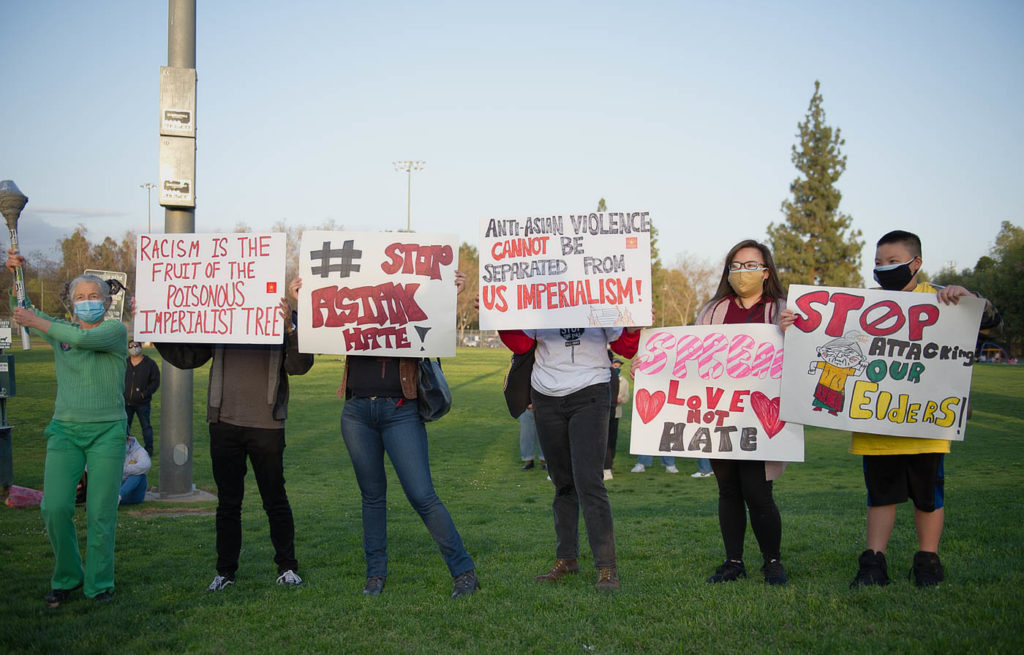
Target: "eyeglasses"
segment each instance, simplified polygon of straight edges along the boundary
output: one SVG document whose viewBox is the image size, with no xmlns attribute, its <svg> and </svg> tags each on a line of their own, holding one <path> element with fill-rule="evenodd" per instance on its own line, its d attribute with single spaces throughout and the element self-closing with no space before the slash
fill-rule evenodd
<svg viewBox="0 0 1024 655">
<path fill-rule="evenodd" d="M 766 266 L 760 262 L 751 260 L 751 261 L 742 262 L 734 261 L 729 264 L 729 271 L 738 271 L 742 270 L 749 271 L 758 271 L 767 270 Z"/>
</svg>

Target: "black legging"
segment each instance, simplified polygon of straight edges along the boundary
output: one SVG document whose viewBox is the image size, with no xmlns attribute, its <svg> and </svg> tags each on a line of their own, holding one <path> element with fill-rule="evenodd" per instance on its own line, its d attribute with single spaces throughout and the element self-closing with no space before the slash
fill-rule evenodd
<svg viewBox="0 0 1024 655">
<path fill-rule="evenodd" d="M 746 525 L 745 505 L 749 508 L 750 522 L 762 554 L 766 561 L 773 558 L 780 558 L 781 530 L 780 514 L 772 495 L 772 482 L 765 479 L 765 466 L 763 461 L 711 459 L 719 490 L 719 521 L 728 560 L 742 560 Z"/>
</svg>

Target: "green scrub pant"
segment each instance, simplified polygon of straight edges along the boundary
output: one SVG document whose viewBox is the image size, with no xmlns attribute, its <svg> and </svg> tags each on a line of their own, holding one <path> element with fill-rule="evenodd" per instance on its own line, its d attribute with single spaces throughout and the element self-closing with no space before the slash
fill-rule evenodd
<svg viewBox="0 0 1024 655">
<path fill-rule="evenodd" d="M 73 589 L 84 584 L 84 594 L 91 598 L 103 592 L 114 590 L 114 550 L 119 490 L 124 464 L 127 427 L 125 420 L 97 423 L 68 422 L 54 419 L 46 428 L 47 446 L 44 475 L 44 495 L 40 508 L 55 557 L 55 567 L 51 582 L 51 589 Z M 86 502 L 87 520 L 87 540 L 86 563 L 83 571 L 74 519 L 76 487 L 86 466 L 89 470 Z"/>
</svg>

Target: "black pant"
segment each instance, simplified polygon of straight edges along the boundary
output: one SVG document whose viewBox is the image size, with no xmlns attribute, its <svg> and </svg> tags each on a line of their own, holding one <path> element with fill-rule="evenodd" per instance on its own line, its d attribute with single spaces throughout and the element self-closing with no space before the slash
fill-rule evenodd
<svg viewBox="0 0 1024 655">
<path fill-rule="evenodd" d="M 233 578 L 238 566 L 238 559 L 241 546 L 241 510 L 244 493 L 244 481 L 247 471 L 246 457 L 251 462 L 270 527 L 270 533 L 279 574 L 287 570 L 297 571 L 298 567 L 294 552 L 294 520 L 286 493 L 283 473 L 284 429 L 264 429 L 240 427 L 224 423 L 210 423 L 210 449 L 213 472 L 218 490 L 218 504 L 216 515 L 217 572 L 221 575 Z"/>
<path fill-rule="evenodd" d="M 728 559 L 742 560 L 746 525 L 746 506 L 749 510 L 751 525 L 763 556 L 766 560 L 780 557 L 781 531 L 781 517 L 772 495 L 772 482 L 765 479 L 764 461 L 711 459 L 719 490 L 719 522 Z"/>
<path fill-rule="evenodd" d="M 532 396 L 539 439 L 547 461 L 548 472 L 555 487 L 553 508 L 556 537 L 556 557 L 569 559 L 578 557 L 578 524 L 581 507 L 596 568 L 616 567 L 616 557 L 611 507 L 603 481 L 602 466 L 606 450 L 609 404 L 607 383 L 590 386 L 564 397 L 546 396 L 533 389 Z"/>
<path fill-rule="evenodd" d="M 620 419 L 614 416 L 614 409 L 610 408 L 609 413 L 610 413 L 606 453 L 604 461 L 604 469 L 612 469 L 614 459 L 616 452 L 617 440 L 619 423 Z"/>
</svg>

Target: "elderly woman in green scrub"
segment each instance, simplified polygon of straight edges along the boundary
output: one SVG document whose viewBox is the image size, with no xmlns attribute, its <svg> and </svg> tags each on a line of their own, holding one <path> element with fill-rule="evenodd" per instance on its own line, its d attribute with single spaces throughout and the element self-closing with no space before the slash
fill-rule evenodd
<svg viewBox="0 0 1024 655">
<path fill-rule="evenodd" d="M 110 302 L 110 285 L 94 275 L 77 276 L 68 286 L 75 318 L 74 322 L 50 317 L 32 308 L 16 307 L 13 297 L 11 301 L 15 321 L 45 339 L 52 346 L 56 367 L 57 393 L 53 418 L 44 433 L 47 443 L 41 511 L 55 557 L 55 566 L 46 603 L 53 609 L 67 601 L 72 591 L 82 587 L 86 597 L 103 602 L 111 599 L 114 586 L 114 541 L 127 426 L 123 398 L 126 351 L 126 329 L 119 321 L 103 319 Z M 76 486 L 86 466 L 90 475 L 87 491 L 87 547 L 84 570 L 74 522 Z M 10 251 L 6 266 L 11 270 L 26 263 L 22 256 Z"/>
</svg>

